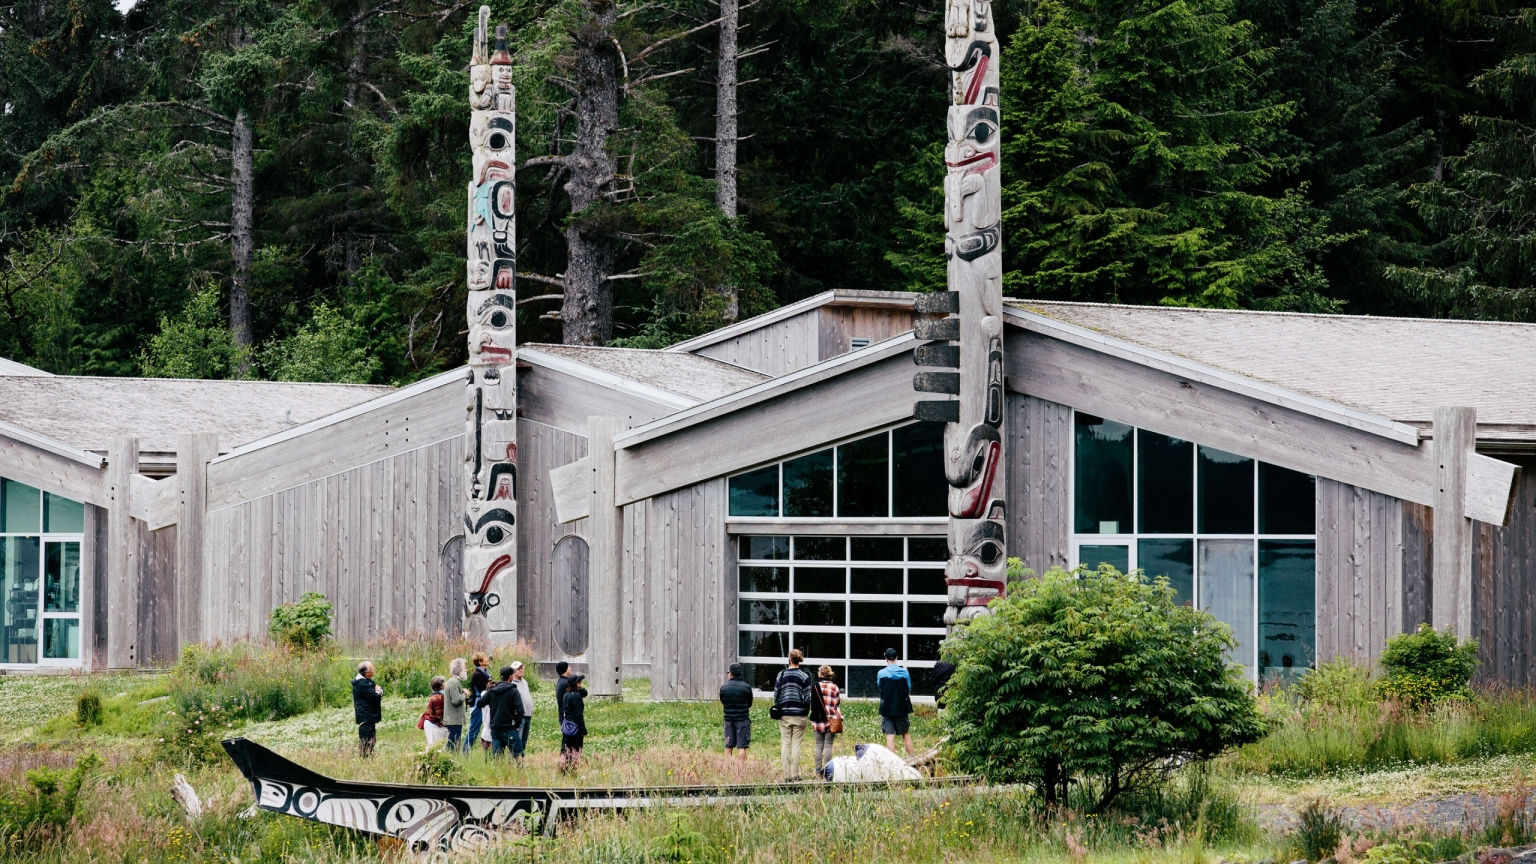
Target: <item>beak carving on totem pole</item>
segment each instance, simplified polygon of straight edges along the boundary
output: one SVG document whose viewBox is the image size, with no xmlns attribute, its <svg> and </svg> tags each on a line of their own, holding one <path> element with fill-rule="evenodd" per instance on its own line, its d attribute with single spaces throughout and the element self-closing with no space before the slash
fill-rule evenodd
<svg viewBox="0 0 1536 864">
<path fill-rule="evenodd" d="M 472 178 L 468 187 L 467 240 L 467 307 L 469 370 L 467 394 L 463 579 L 466 617 L 482 616 L 493 634 L 515 631 L 517 472 L 516 413 L 515 93 L 505 25 L 496 27 L 494 51 L 488 50 L 489 7 L 480 7 L 470 71 L 470 106 L 469 141 L 472 152 Z"/>
</svg>

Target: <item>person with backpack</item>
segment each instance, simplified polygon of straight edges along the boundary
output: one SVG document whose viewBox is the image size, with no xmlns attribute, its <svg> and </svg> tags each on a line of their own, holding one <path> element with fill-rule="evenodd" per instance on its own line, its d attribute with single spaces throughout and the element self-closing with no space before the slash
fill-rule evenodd
<svg viewBox="0 0 1536 864">
<path fill-rule="evenodd" d="M 555 669 L 557 674 L 555 685 L 555 701 L 557 712 L 557 727 L 563 726 L 564 716 L 564 699 L 569 683 L 569 663 L 563 660 L 556 663 Z M 566 751 L 562 742 L 561 753 Z"/>
<path fill-rule="evenodd" d="M 488 691 L 482 701 L 488 701 L 489 713 L 489 727 L 492 743 L 492 756 L 498 755 L 504 750 L 510 750 L 515 759 L 522 760 L 517 737 L 521 727 L 523 705 L 519 691 L 512 679 L 514 670 L 510 665 L 500 669 L 500 682 Z"/>
<path fill-rule="evenodd" d="M 880 696 L 880 713 L 882 720 L 882 732 L 886 734 L 887 749 L 894 753 L 898 734 L 902 737 L 908 758 L 914 755 L 915 749 L 910 731 L 910 716 L 913 711 L 910 695 L 912 682 L 909 671 L 897 663 L 898 652 L 893 648 L 888 648 L 884 653 L 886 665 L 877 675 L 877 683 Z"/>
<path fill-rule="evenodd" d="M 781 769 L 785 781 L 800 781 L 800 767 L 801 749 L 807 726 L 812 720 L 825 721 L 825 716 L 819 689 L 800 665 L 805 658 L 799 648 L 789 651 L 787 668 L 779 673 L 775 683 L 774 702 L 770 710 L 770 717 L 779 720 L 781 737 Z"/>
<path fill-rule="evenodd" d="M 580 757 L 587 731 L 584 720 L 584 700 L 589 692 L 582 685 L 585 676 L 578 674 L 569 677 L 562 701 L 563 711 L 563 718 L 561 722 L 562 746 L 561 771 L 568 771 L 574 768 Z"/>
<path fill-rule="evenodd" d="M 750 710 L 754 700 L 752 686 L 743 680 L 744 671 L 742 665 L 738 663 L 729 667 L 727 681 L 719 688 L 719 699 L 723 707 L 724 744 L 728 757 L 735 756 L 744 764 L 751 739 L 751 725 Z"/>
</svg>

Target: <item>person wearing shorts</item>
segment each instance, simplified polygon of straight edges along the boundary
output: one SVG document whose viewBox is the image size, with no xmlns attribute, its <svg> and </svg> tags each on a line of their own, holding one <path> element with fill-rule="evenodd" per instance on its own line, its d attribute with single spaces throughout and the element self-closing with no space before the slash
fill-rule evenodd
<svg viewBox="0 0 1536 864">
<path fill-rule="evenodd" d="M 724 746 L 728 756 L 734 756 L 741 762 L 745 762 L 751 741 L 751 727 L 750 710 L 753 703 L 753 688 L 743 679 L 744 671 L 741 664 L 732 664 L 729 668 L 727 679 L 719 690 L 719 698 L 723 708 Z"/>
<path fill-rule="evenodd" d="M 898 654 L 894 648 L 888 648 L 885 653 L 886 666 L 878 673 L 877 680 L 880 697 L 880 710 L 882 731 L 886 736 L 888 749 L 895 753 L 897 736 L 902 736 L 908 758 L 914 754 L 915 749 L 910 732 L 910 716 L 913 711 L 910 695 L 911 691 L 911 678 L 909 672 L 897 662 Z"/>
</svg>

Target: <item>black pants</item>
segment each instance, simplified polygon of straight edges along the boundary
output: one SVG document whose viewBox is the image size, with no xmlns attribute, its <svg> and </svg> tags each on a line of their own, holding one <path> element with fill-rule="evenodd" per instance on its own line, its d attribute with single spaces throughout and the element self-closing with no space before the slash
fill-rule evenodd
<svg viewBox="0 0 1536 864">
<path fill-rule="evenodd" d="M 360 746 L 360 755 L 365 758 L 372 755 L 376 741 L 376 724 L 372 722 L 358 723 L 358 731 Z"/>
</svg>

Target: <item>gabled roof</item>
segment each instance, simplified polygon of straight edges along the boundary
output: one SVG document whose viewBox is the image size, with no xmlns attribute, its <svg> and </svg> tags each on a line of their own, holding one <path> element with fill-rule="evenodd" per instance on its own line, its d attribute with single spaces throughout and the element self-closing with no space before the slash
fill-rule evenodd
<svg viewBox="0 0 1536 864">
<path fill-rule="evenodd" d="M 52 377 L 52 373 L 14 361 L 4 358 L 0 358 L 0 375 L 9 376 L 29 376 Z"/>
<path fill-rule="evenodd" d="M 1217 310 L 1008 299 L 1010 306 L 1311 397 L 1417 427 L 1429 427 L 1436 406 L 1475 406 L 1481 438 L 1536 438 L 1536 325 L 1497 322 Z"/>
<path fill-rule="evenodd" d="M 519 358 L 538 363 L 542 357 L 582 366 L 599 374 L 585 376 L 604 384 L 617 383 L 606 379 L 618 379 L 652 388 L 660 393 L 640 393 L 665 404 L 680 408 L 719 398 L 768 380 L 768 376 L 721 361 L 695 354 L 661 350 L 574 346 L 532 343 L 519 347 Z"/>
<path fill-rule="evenodd" d="M 694 352 L 714 344 L 749 333 L 785 319 L 828 305 L 900 308 L 911 308 L 918 294 L 914 292 L 896 291 L 874 291 L 838 289 L 824 292 L 766 313 L 749 318 L 671 346 L 664 350 L 671 352 Z"/>
</svg>

